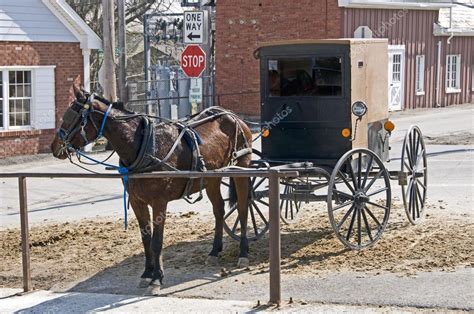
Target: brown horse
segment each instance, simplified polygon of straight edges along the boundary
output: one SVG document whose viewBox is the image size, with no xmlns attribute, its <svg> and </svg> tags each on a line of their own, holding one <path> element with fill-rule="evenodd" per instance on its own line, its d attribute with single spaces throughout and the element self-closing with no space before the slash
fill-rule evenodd
<svg viewBox="0 0 474 314">
<path fill-rule="evenodd" d="M 220 188 L 221 178 L 207 178 L 202 183 L 196 179 L 190 184 L 188 179 L 177 178 L 163 179 L 134 179 L 130 178 L 127 183 L 130 202 L 139 224 L 146 259 L 145 268 L 140 285 L 149 285 L 152 293 L 156 293 L 163 281 L 164 274 L 163 270 L 162 251 L 167 204 L 182 197 L 186 190 L 189 194 L 198 192 L 204 187 L 212 204 L 215 218 L 215 229 L 213 245 L 207 260 L 217 262 L 218 253 L 222 250 L 224 203 Z M 146 126 L 150 124 L 150 118 L 124 109 L 114 102 L 111 109 L 105 99 L 94 99 L 84 91 L 74 87 L 76 97 L 64 115 L 62 124 L 51 145 L 53 155 L 61 160 L 70 157 L 71 151 L 79 149 L 99 136 L 99 128 L 106 118 L 102 134 L 111 144 L 119 156 L 122 165 L 130 166 L 135 164 L 141 153 L 147 131 Z M 228 166 L 232 161 L 236 166 L 249 167 L 251 154 L 242 154 L 236 158 L 236 148 L 251 145 L 251 133 L 247 125 L 232 113 L 221 110 L 213 110 L 221 113 L 214 116 L 210 110 L 194 116 L 193 121 L 204 119 L 203 123 L 196 123 L 192 131 L 202 141 L 199 147 L 201 155 L 207 169 L 216 169 Z M 156 171 L 173 169 L 190 170 L 193 165 L 193 142 L 181 134 L 182 127 L 178 124 L 170 122 L 151 123 L 154 143 L 150 158 L 145 171 Z M 241 223 L 241 236 L 238 266 L 248 266 L 247 213 L 248 183 L 247 178 L 235 178 L 233 186 Z M 151 218 L 148 205 L 153 208 Z"/>
</svg>

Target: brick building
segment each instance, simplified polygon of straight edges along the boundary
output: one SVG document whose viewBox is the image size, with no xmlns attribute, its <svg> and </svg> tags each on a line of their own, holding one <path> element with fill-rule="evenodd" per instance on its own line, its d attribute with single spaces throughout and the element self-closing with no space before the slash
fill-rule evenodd
<svg viewBox="0 0 474 314">
<path fill-rule="evenodd" d="M 253 56 L 253 51 L 263 42 L 299 39 L 347 38 L 360 37 L 389 38 L 389 98 L 386 103 L 390 110 L 400 110 L 416 108 L 431 107 L 473 102 L 474 89 L 473 85 L 474 9 L 464 5 L 456 5 L 439 1 L 429 1 L 315 0 L 288 1 L 280 0 L 250 0 L 228 1 L 216 1 L 216 91 L 219 96 L 220 104 L 244 115 L 257 116 L 260 108 L 259 83 L 259 62 Z"/>
<path fill-rule="evenodd" d="M 85 86 L 89 86 L 89 64 L 90 50 L 101 48 L 101 40 L 63 0 L 3 0 L 0 9 L 0 159 L 11 156 L 49 152 L 50 143 L 62 115 L 71 101 L 71 87 L 73 82 L 81 83 Z"/>
</svg>

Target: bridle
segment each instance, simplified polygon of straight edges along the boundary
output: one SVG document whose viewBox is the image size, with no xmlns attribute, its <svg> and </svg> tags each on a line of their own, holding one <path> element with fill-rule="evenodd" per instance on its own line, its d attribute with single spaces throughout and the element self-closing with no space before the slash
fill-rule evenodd
<svg viewBox="0 0 474 314">
<path fill-rule="evenodd" d="M 57 131 L 58 136 L 62 142 L 61 150 L 65 149 L 68 154 L 70 149 L 77 150 L 71 143 L 72 139 L 79 133 L 84 141 L 85 142 L 84 146 L 97 141 L 102 137 L 106 121 L 113 106 L 113 104 L 93 94 L 89 96 L 84 104 L 75 99 L 66 111 L 63 117 L 63 125 L 67 124 L 69 128 L 60 127 Z M 108 105 L 108 110 L 104 113 L 93 108 L 93 102 L 95 98 Z M 88 140 L 85 128 L 90 121 L 97 133 L 97 136 L 92 140 Z M 104 117 L 99 128 L 91 117 L 89 116 L 94 112 L 104 115 Z M 75 105 L 81 108 L 78 112 L 72 108 Z"/>
</svg>

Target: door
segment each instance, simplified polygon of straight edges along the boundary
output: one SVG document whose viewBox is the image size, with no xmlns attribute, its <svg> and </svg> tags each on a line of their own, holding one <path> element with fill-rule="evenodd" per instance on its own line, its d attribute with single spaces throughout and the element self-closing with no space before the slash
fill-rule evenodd
<svg viewBox="0 0 474 314">
<path fill-rule="evenodd" d="M 390 45 L 388 50 L 389 52 L 388 76 L 389 74 L 388 83 L 389 83 L 388 90 L 388 94 L 389 98 L 388 103 L 388 109 L 391 111 L 403 110 L 404 90 L 404 83 L 405 75 L 404 77 L 405 57 L 405 45 L 400 45 L 394 46 Z"/>
</svg>

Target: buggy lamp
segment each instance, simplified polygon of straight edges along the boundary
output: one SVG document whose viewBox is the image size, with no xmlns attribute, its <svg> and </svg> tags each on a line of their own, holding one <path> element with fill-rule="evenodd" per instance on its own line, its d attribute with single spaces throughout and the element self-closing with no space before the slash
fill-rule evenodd
<svg viewBox="0 0 474 314">
<path fill-rule="evenodd" d="M 265 129 L 267 128 L 263 129 L 262 128 L 261 135 L 262 133 L 262 137 L 266 138 L 267 137 L 271 134 L 270 133 L 269 129 Z"/>
<path fill-rule="evenodd" d="M 351 133 L 350 129 L 349 128 L 345 128 L 341 131 L 341 135 L 345 138 L 346 138 L 350 137 Z"/>
<path fill-rule="evenodd" d="M 391 133 L 395 128 L 395 126 L 393 122 L 389 120 L 387 120 L 384 124 L 384 128 L 387 132 Z"/>
</svg>

